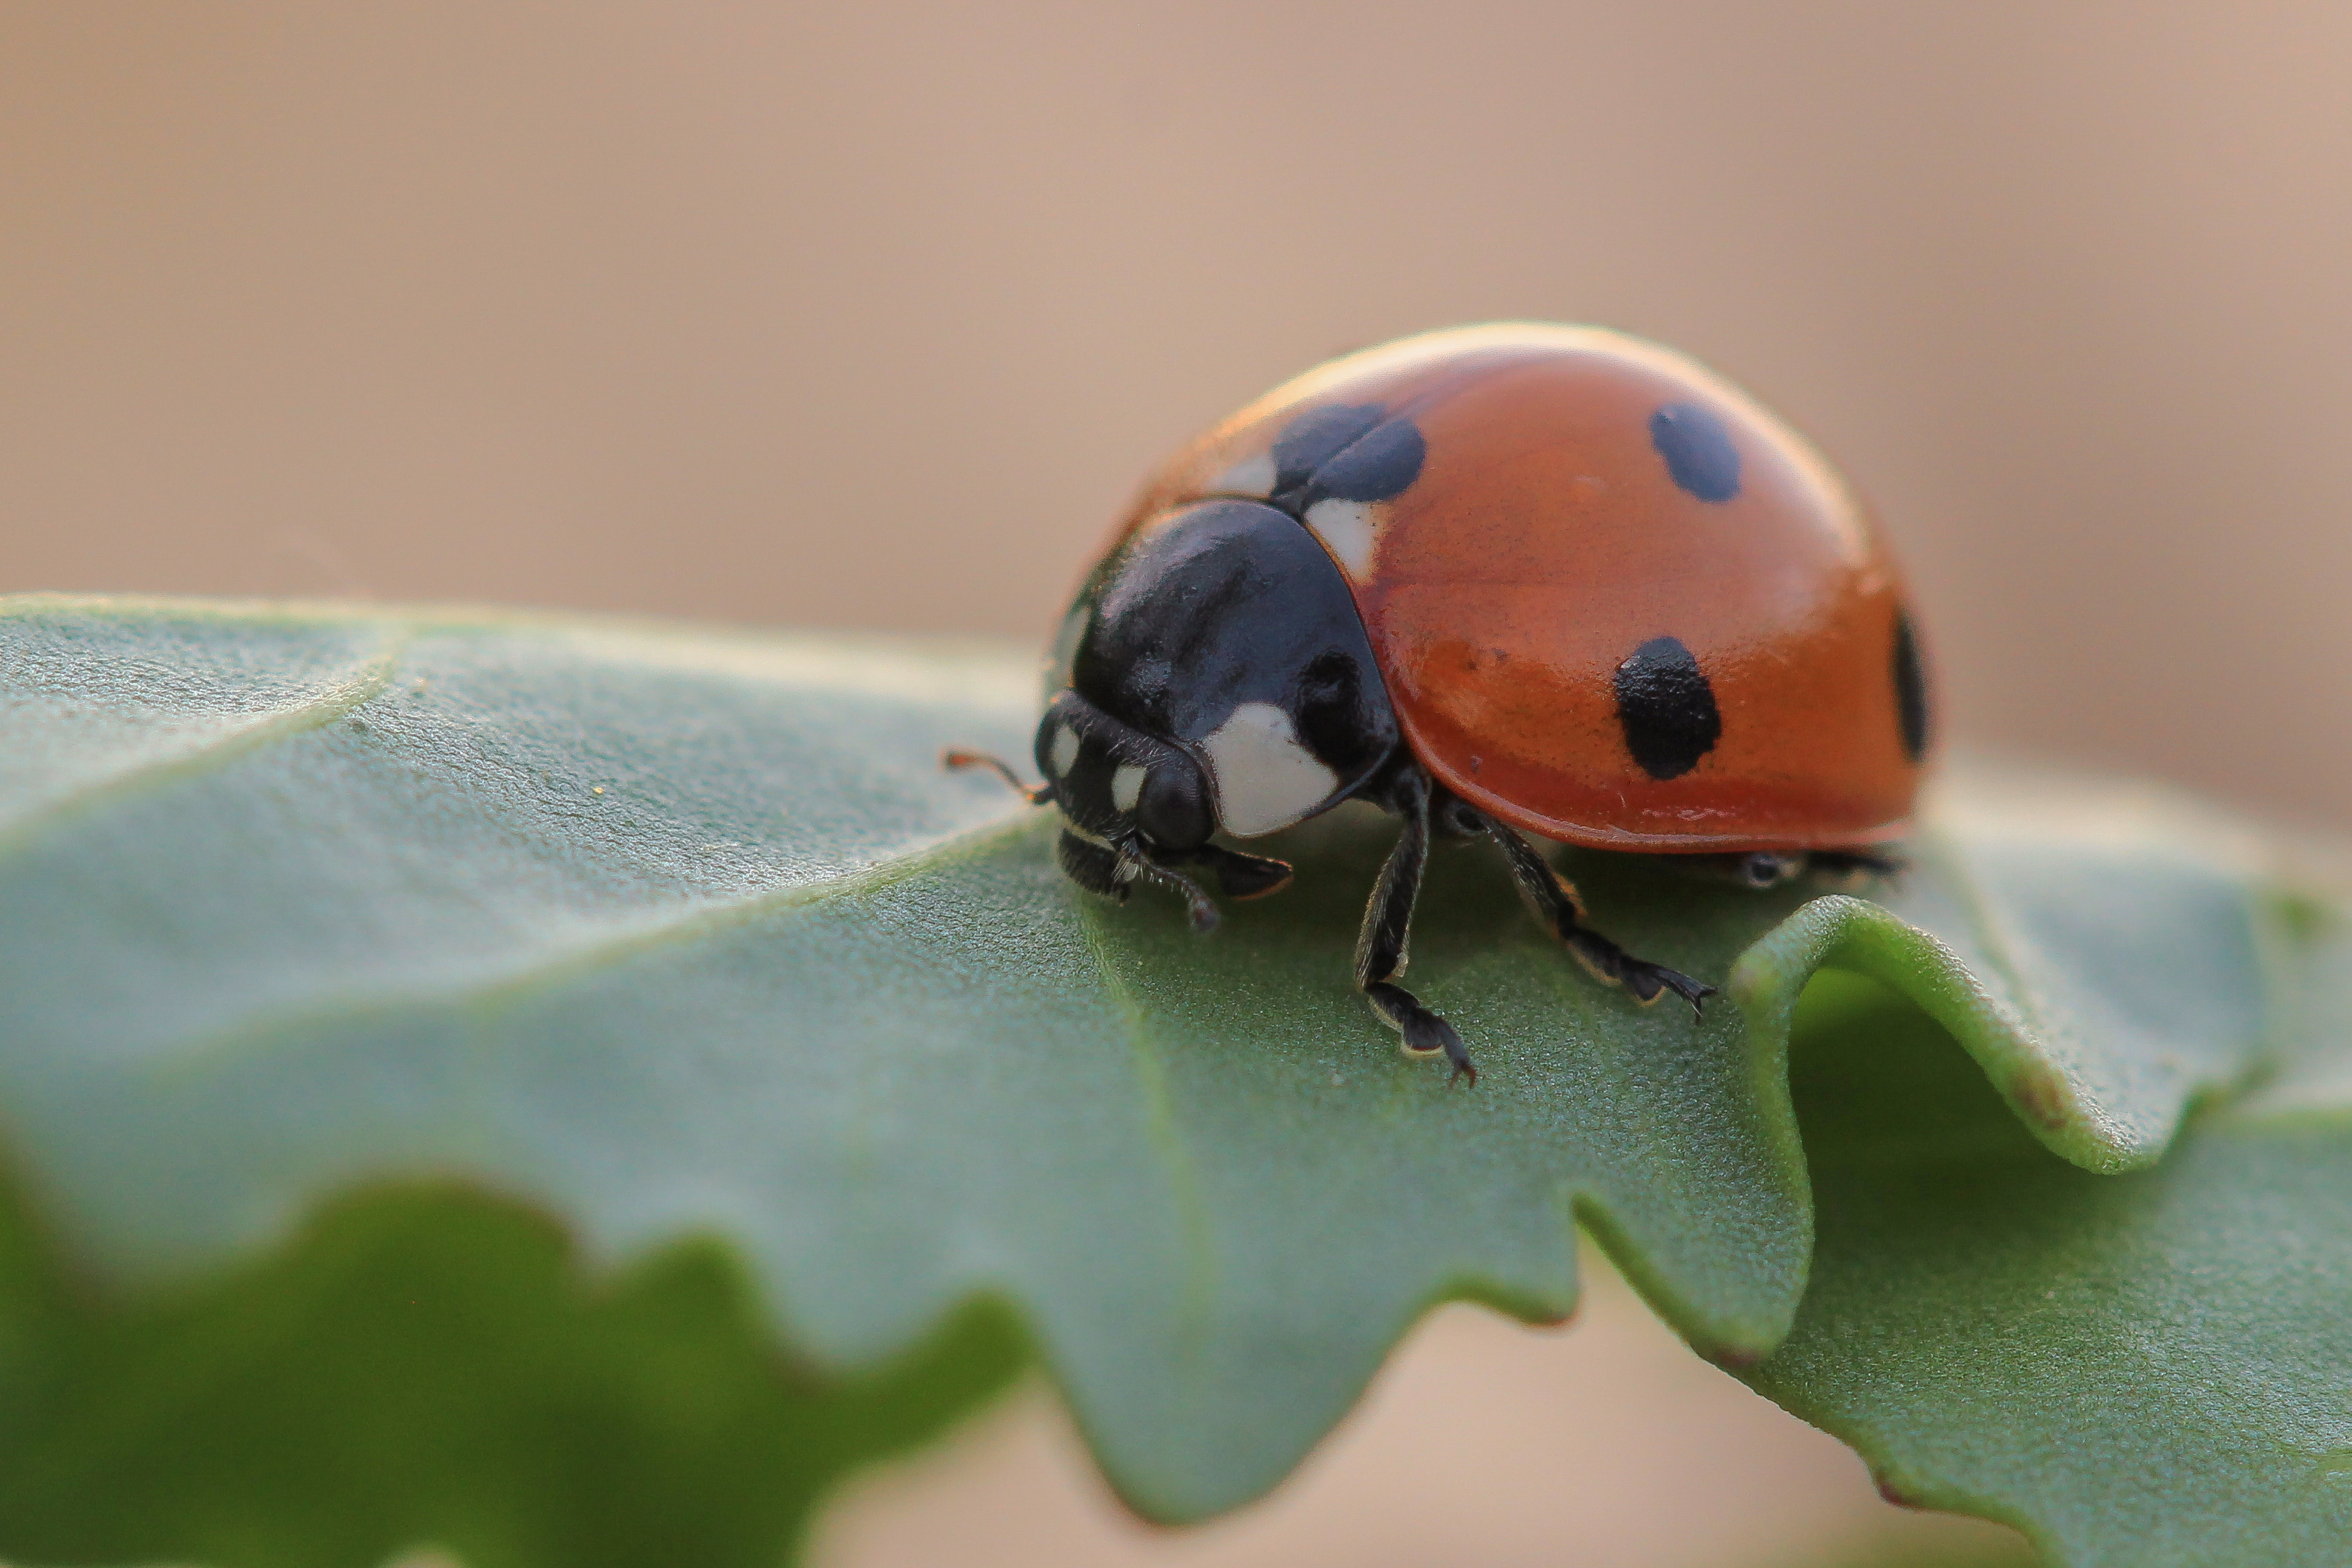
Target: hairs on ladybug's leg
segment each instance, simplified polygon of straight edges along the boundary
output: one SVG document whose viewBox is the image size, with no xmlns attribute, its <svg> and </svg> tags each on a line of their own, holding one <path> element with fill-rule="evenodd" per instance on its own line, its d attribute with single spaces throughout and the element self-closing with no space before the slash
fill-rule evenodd
<svg viewBox="0 0 2352 1568">
<path fill-rule="evenodd" d="M 1466 1079 L 1474 1088 L 1479 1074 L 1456 1030 L 1391 980 L 1403 972 L 1408 959 L 1410 921 L 1425 865 L 1430 834 L 1429 792 L 1426 781 L 1413 773 L 1398 786 L 1396 804 L 1404 818 L 1404 829 L 1383 868 L 1367 909 L 1357 949 L 1356 979 L 1379 1017 L 1401 1034 L 1404 1050 L 1419 1057 L 1443 1053 L 1453 1065 L 1452 1080 Z"/>
<path fill-rule="evenodd" d="M 1669 990 L 1689 1002 L 1696 1016 L 1703 1016 L 1702 1001 L 1716 990 L 1672 969 L 1629 954 L 1615 942 L 1582 924 L 1584 911 L 1572 889 L 1522 836 L 1504 824 L 1489 819 L 1488 833 L 1504 853 L 1523 900 L 1538 920 L 1549 927 L 1573 955 L 1599 978 L 1623 985 L 1638 1000 L 1646 1004 Z"/>
<path fill-rule="evenodd" d="M 1116 847 L 1097 842 L 1066 828 L 1058 836 L 1055 857 L 1064 872 L 1085 889 L 1123 905 L 1129 900 L 1133 881 L 1142 877 L 1171 888 L 1185 900 L 1192 925 L 1202 934 L 1216 929 L 1220 914 L 1204 891 L 1190 879 L 1159 863 L 1130 844 Z"/>
<path fill-rule="evenodd" d="M 1220 911 L 1202 888 L 1192 879 L 1151 858 L 1142 846 L 1134 842 L 1123 842 L 1111 847 L 1118 862 L 1118 879 L 1123 883 L 1138 877 L 1156 883 L 1174 892 L 1186 901 L 1188 917 L 1195 933 L 1205 935 L 1216 930 L 1221 921 Z"/>
<path fill-rule="evenodd" d="M 1031 805 L 1048 805 L 1055 798 L 1051 782 L 1034 788 L 1024 784 L 1007 764 L 993 755 L 958 749 L 949 749 L 941 753 L 941 766 L 948 771 L 962 771 L 976 767 L 992 771 L 1011 788 Z"/>
</svg>

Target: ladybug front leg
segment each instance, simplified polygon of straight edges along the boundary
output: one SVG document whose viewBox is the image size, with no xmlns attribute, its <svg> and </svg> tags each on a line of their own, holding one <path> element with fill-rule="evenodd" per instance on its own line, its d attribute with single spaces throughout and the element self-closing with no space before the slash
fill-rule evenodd
<svg viewBox="0 0 2352 1568">
<path fill-rule="evenodd" d="M 1214 844 L 1205 844 L 1180 856 L 1161 856 L 1162 863 L 1179 861 L 1206 867 L 1214 871 L 1226 896 L 1238 900 L 1250 900 L 1279 892 L 1292 881 L 1293 868 L 1286 862 L 1232 850 Z"/>
<path fill-rule="evenodd" d="M 1118 865 L 1115 874 L 1121 883 L 1139 879 L 1151 882 L 1174 893 L 1184 901 L 1190 924 L 1196 933 L 1204 935 L 1216 930 L 1222 919 L 1216 905 L 1198 883 L 1151 854 L 1148 846 L 1139 840 L 1126 840 L 1114 846 Z"/>
<path fill-rule="evenodd" d="M 1108 847 L 1065 829 L 1058 836 L 1055 858 L 1066 875 L 1087 891 L 1123 905 L 1129 899 L 1132 872 L 1123 875 L 1120 857 Z"/>
<path fill-rule="evenodd" d="M 1138 878 L 1162 885 L 1184 898 L 1194 931 L 1204 934 L 1216 929 L 1221 921 L 1217 909 L 1199 884 L 1176 868 L 1190 865 L 1204 866 L 1215 871 L 1227 896 L 1244 901 L 1277 892 L 1293 879 L 1289 864 L 1205 844 L 1185 851 L 1163 852 L 1140 840 L 1126 840 L 1115 851 L 1113 875 L 1120 883 L 1119 901 L 1125 901 L 1124 884 Z M 1065 833 L 1066 843 L 1076 836 Z"/>
<path fill-rule="evenodd" d="M 1357 950 L 1356 980 L 1380 1018 L 1401 1034 L 1404 1051 L 1416 1056 L 1445 1055 L 1453 1065 L 1452 1078 L 1475 1083 L 1478 1072 L 1459 1036 L 1442 1017 L 1422 1005 L 1411 993 L 1391 982 L 1407 965 L 1410 921 L 1425 866 L 1430 836 L 1429 788 L 1416 773 L 1401 781 L 1392 802 L 1404 818 L 1404 830 L 1384 867 L 1366 910 Z"/>
<path fill-rule="evenodd" d="M 1572 889 L 1522 836 L 1504 824 L 1487 818 L 1486 830 L 1503 851 L 1522 897 L 1537 918 L 1549 926 L 1573 955 L 1599 978 L 1621 984 L 1645 1005 L 1669 990 L 1689 1002 L 1698 1016 L 1703 999 L 1716 990 L 1670 968 L 1630 955 L 1615 942 L 1582 924 L 1583 911 Z"/>
<path fill-rule="evenodd" d="M 1153 858 L 1139 842 L 1102 843 L 1065 828 L 1057 839 L 1056 858 L 1064 873 L 1086 890 L 1121 904 L 1128 902 L 1133 882 L 1146 880 L 1169 889 L 1185 902 L 1189 921 L 1196 931 L 1204 934 L 1216 929 L 1221 921 L 1216 907 L 1198 883 Z"/>
</svg>

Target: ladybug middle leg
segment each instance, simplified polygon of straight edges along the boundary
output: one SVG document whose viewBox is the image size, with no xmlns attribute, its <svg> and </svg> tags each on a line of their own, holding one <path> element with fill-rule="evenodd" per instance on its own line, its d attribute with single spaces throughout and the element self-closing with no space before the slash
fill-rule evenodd
<svg viewBox="0 0 2352 1568">
<path fill-rule="evenodd" d="M 1431 830 L 1429 782 L 1416 768 L 1402 773 L 1390 794 L 1390 804 L 1404 818 L 1404 830 L 1383 868 L 1366 911 L 1356 954 L 1356 980 L 1381 1020 L 1400 1032 L 1406 1053 L 1426 1057 L 1443 1052 L 1453 1065 L 1453 1079 L 1476 1083 L 1477 1070 L 1456 1030 L 1393 980 L 1405 969 L 1411 918 L 1425 867 Z"/>
<path fill-rule="evenodd" d="M 1688 1002 L 1699 1016 L 1703 999 L 1716 990 L 1673 969 L 1631 955 L 1614 942 L 1583 924 L 1583 911 L 1573 889 L 1524 837 L 1507 826 L 1454 803 L 1452 814 L 1466 826 L 1473 818 L 1503 851 L 1525 903 L 1585 967 L 1601 979 L 1623 985 L 1639 1002 L 1650 1003 L 1668 990 Z"/>
</svg>

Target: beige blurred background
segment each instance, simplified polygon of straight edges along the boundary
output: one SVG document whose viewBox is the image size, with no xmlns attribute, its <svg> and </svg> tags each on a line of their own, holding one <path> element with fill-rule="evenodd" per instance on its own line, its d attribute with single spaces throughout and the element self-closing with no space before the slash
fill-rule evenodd
<svg viewBox="0 0 2352 1568">
<path fill-rule="evenodd" d="M 1876 500 L 1913 567 L 1957 732 L 2159 773 L 2272 811 L 2345 823 L 2352 550 L 2352 15 L 2342 7 L 2132 4 L 268 4 L 0 0 L 0 586 L 510 601 L 748 620 L 1041 635 L 1092 542 L 1147 464 L 1200 424 L 1323 355 L 1422 327 L 1507 315 L 1605 321 L 1670 341 L 1747 382 L 1814 434 Z M 1498 1426 L 1570 1464 L 1593 1424 L 1648 1419 L 1635 1397 L 1552 1411 L 1512 1394 L 1573 1342 L 1442 1328 L 1394 1386 L 1489 1387 L 1492 1404 L 1383 1405 L 1358 1428 L 1412 1434 L 1352 1495 L 1381 1517 L 1436 1519 L 1409 1462 Z M 957 1561 L 1060 1507 L 1106 1533 L 1066 1561 L 1160 1549 L 1102 1509 L 1034 1414 L 966 1446 L 898 1520 L 959 1494 L 994 1522 L 953 1526 Z M 1704 1504 L 1685 1468 L 1638 1506 L 1683 1518 Z M 1810 1439 L 1776 1416 L 1758 1427 L 1766 1474 Z M 1860 1510 L 1867 1487 L 1832 1449 L 1814 1481 Z M 1578 1554 L 1578 1563 L 1734 1563 L 1717 1544 L 1681 1557 Z M 1748 1408 L 1727 1382 L 1689 1443 Z M 1034 1497 L 984 1468 L 1013 1453 Z"/>
</svg>

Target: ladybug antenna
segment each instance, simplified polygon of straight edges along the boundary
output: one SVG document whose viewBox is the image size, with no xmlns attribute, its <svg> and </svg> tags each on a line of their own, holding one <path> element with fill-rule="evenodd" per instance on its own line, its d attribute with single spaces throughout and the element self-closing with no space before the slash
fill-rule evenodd
<svg viewBox="0 0 2352 1568">
<path fill-rule="evenodd" d="M 941 755 L 941 764 L 948 771 L 962 771 L 976 767 L 984 768 L 994 773 L 1030 805 L 1042 805 L 1051 803 L 1055 796 L 1050 784 L 1033 788 L 1024 784 L 1006 763 L 993 755 L 958 749 L 948 749 Z"/>
</svg>

